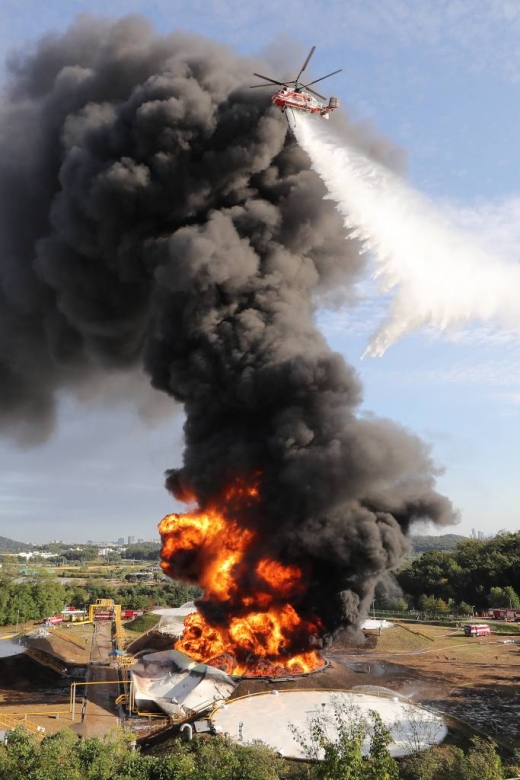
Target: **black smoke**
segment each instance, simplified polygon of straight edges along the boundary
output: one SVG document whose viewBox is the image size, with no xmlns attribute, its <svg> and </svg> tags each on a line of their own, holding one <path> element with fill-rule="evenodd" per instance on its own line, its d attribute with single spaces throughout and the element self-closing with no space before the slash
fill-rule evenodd
<svg viewBox="0 0 520 780">
<path fill-rule="evenodd" d="M 158 36 L 141 17 L 128 17 L 115 23 L 82 17 L 63 35 L 45 37 L 32 51 L 12 55 L 0 119 L 0 421 L 8 431 L 45 435 L 51 429 L 57 391 L 144 364 L 154 386 L 185 406 L 185 446 L 183 468 L 169 473 L 168 486 L 177 495 L 194 491 L 202 507 L 235 478 L 261 472 L 262 519 L 243 519 L 261 526 L 264 549 L 284 560 L 305 560 L 314 573 L 306 604 L 321 614 L 329 630 L 355 622 L 366 609 L 379 575 L 399 562 L 407 548 L 405 533 L 415 520 L 452 521 L 451 503 L 435 492 L 435 471 L 428 449 L 419 439 L 387 420 L 355 416 L 361 397 L 360 381 L 341 356 L 331 351 L 315 324 L 316 303 L 330 292 L 349 291 L 364 267 L 354 241 L 347 242 L 341 220 L 280 113 L 269 104 L 268 92 L 247 89 L 251 73 L 260 66 L 210 41 L 183 34 Z M 357 143 L 385 163 L 395 152 L 381 139 L 346 126 Z"/>
</svg>

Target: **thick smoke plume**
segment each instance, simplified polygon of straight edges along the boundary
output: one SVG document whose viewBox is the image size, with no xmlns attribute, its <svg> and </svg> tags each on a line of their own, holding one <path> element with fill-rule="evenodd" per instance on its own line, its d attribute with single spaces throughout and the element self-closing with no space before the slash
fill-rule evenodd
<svg viewBox="0 0 520 780">
<path fill-rule="evenodd" d="M 365 153 L 322 127 L 303 118 L 295 128 L 299 142 L 311 157 L 313 166 L 324 182 L 331 198 L 336 202 L 350 236 L 360 240 L 375 262 L 375 274 L 385 292 L 394 291 L 388 316 L 372 337 L 366 353 L 373 356 L 380 356 L 401 337 L 428 324 L 439 330 L 460 326 L 474 320 L 489 322 L 520 331 L 520 264 L 482 247 L 468 232 L 457 227 L 431 203 L 387 168 L 368 158 Z"/>
<path fill-rule="evenodd" d="M 258 529 L 267 554 L 286 562 L 302 562 L 313 572 L 307 605 L 319 613 L 329 630 L 355 622 L 369 601 L 379 574 L 397 564 L 408 546 L 404 535 L 414 520 L 452 521 L 451 503 L 434 491 L 435 471 L 426 445 L 391 421 L 355 416 L 362 392 L 354 371 L 329 347 L 314 323 L 315 301 L 327 291 L 350 287 L 364 266 L 355 241 L 347 242 L 341 219 L 305 154 L 288 134 L 286 122 L 264 95 L 248 91 L 243 79 L 258 66 L 209 41 L 177 33 L 159 38 L 140 17 L 112 23 L 82 18 L 64 36 L 43 38 L 32 53 L 11 59 L 9 88 L 1 107 L 0 154 L 0 417 L 7 427 L 21 423 L 43 431 L 51 425 L 56 390 L 144 362 L 153 385 L 183 404 L 186 413 L 184 466 L 170 473 L 167 486 L 179 497 L 195 496 L 202 508 L 237 478 L 260 474 L 262 510 L 237 519 Z M 371 138 L 366 141 L 367 152 L 389 147 Z"/>
</svg>

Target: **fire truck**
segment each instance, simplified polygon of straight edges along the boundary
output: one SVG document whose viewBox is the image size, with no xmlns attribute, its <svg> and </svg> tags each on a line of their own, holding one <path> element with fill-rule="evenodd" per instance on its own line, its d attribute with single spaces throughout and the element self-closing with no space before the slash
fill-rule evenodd
<svg viewBox="0 0 520 780">
<path fill-rule="evenodd" d="M 511 621 L 520 621 L 520 609 L 508 608 L 491 608 L 488 610 L 487 617 L 490 619 L 502 620 Z"/>
<path fill-rule="evenodd" d="M 61 615 L 55 615 L 47 618 L 46 617 L 45 623 L 50 626 L 55 626 L 60 624 L 64 621 Z"/>
<path fill-rule="evenodd" d="M 139 617 L 143 615 L 145 611 L 141 609 L 136 610 L 130 609 L 121 609 L 121 619 L 131 619 Z"/>
<path fill-rule="evenodd" d="M 489 624 L 469 624 L 464 626 L 464 634 L 467 636 L 473 636 L 478 637 L 483 636 L 487 636 L 491 635 L 491 630 Z"/>
</svg>

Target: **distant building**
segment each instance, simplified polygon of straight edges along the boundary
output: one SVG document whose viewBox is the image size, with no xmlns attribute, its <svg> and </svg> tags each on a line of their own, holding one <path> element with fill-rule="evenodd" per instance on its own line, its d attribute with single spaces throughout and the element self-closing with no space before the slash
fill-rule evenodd
<svg viewBox="0 0 520 780">
<path fill-rule="evenodd" d="M 129 535 L 128 538 L 128 545 L 131 545 L 135 543 L 135 536 L 131 535 Z"/>
<path fill-rule="evenodd" d="M 117 540 L 117 544 L 120 545 L 124 545 L 124 539 L 123 537 L 119 537 Z"/>
<path fill-rule="evenodd" d="M 102 557 L 106 557 L 113 553 L 117 551 L 114 548 L 110 547 L 99 547 L 98 550 L 98 555 Z"/>
</svg>

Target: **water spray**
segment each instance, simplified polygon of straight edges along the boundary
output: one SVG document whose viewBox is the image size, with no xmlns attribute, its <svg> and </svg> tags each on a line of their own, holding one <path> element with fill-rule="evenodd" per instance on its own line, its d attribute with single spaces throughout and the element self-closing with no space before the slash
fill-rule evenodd
<svg viewBox="0 0 520 780">
<path fill-rule="evenodd" d="M 429 324 L 440 331 L 458 327 L 472 320 L 495 323 L 507 328 L 520 329 L 520 265 L 480 245 L 476 238 L 458 227 L 440 210 L 395 174 L 323 127 L 302 116 L 294 129 L 298 142 L 311 158 L 312 166 L 322 179 L 331 198 L 342 216 L 350 238 L 360 239 L 373 264 L 373 273 L 384 293 L 393 292 L 389 311 L 384 321 L 372 336 L 364 354 L 380 356 L 404 335 Z"/>
</svg>

